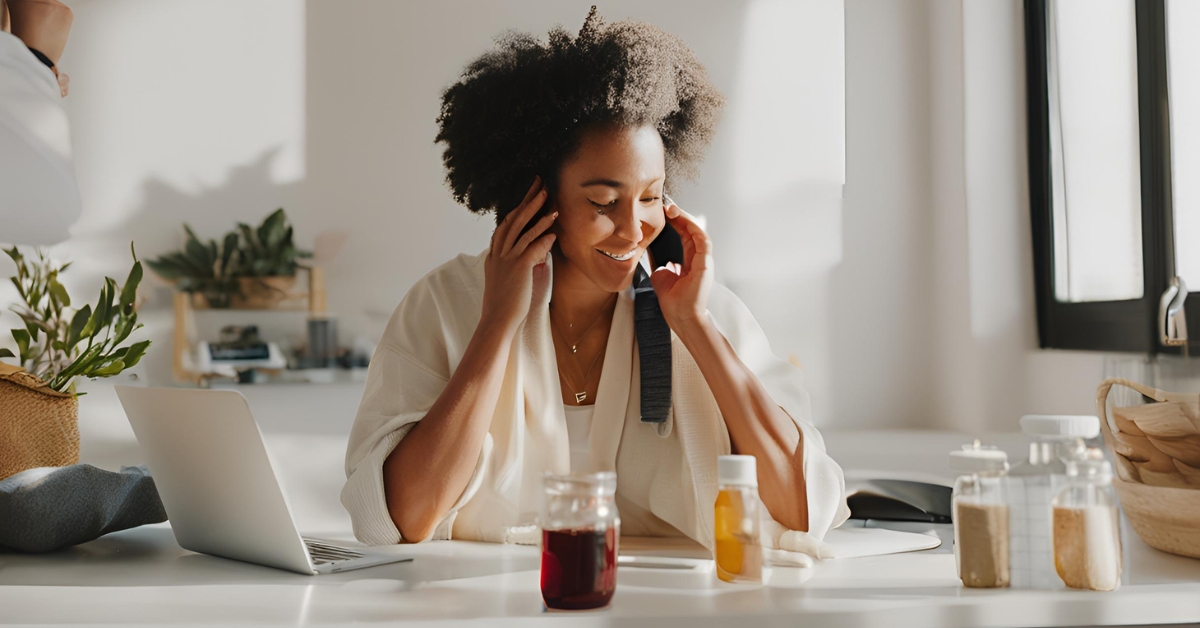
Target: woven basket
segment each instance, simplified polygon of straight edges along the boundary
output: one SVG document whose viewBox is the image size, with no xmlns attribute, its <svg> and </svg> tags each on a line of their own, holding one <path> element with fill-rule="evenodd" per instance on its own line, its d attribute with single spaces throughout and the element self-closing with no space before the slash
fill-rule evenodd
<svg viewBox="0 0 1200 628">
<path fill-rule="evenodd" d="M 79 458 L 80 442 L 78 427 L 78 400 L 73 394 L 56 392 L 48 387 L 47 383 L 28 373 L 10 366 L 0 364 L 0 480 L 29 468 L 77 464 Z"/>
<path fill-rule="evenodd" d="M 1148 544 L 1163 551 L 1200 559 L 1200 430 L 1200 395 L 1165 392 L 1129 380 L 1109 378 L 1097 388 L 1097 409 L 1101 416 L 1101 430 L 1106 444 L 1113 455 L 1116 471 L 1113 485 L 1134 530 Z M 1115 386 L 1126 387 L 1156 402 L 1124 407 L 1113 407 L 1110 418 L 1108 411 L 1110 394 Z"/>
</svg>

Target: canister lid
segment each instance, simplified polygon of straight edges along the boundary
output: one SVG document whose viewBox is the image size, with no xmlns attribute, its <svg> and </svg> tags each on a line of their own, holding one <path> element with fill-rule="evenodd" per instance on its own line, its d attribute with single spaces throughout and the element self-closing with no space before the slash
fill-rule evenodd
<svg viewBox="0 0 1200 628">
<path fill-rule="evenodd" d="M 1101 483 L 1109 483 L 1112 479 L 1112 465 L 1105 459 L 1102 451 L 1097 448 L 1088 448 L 1086 456 L 1081 460 L 1067 462 L 1066 469 L 1068 477 L 1085 477 Z"/>
<path fill-rule="evenodd" d="M 1046 439 L 1068 439 L 1075 438 L 1090 439 L 1099 436 L 1099 420 L 1096 416 L 1084 415 L 1025 415 L 1020 420 L 1021 429 L 1028 435 Z"/>
<path fill-rule="evenodd" d="M 951 452 L 949 461 L 951 469 L 959 472 L 972 473 L 992 471 L 1003 471 L 1007 469 L 1007 454 L 993 447 L 983 446 L 976 440 L 973 444 L 963 445 L 961 450 Z"/>
<path fill-rule="evenodd" d="M 740 485 L 757 487 L 756 460 L 752 455 L 723 455 L 718 457 L 718 483 L 724 485 Z"/>
</svg>

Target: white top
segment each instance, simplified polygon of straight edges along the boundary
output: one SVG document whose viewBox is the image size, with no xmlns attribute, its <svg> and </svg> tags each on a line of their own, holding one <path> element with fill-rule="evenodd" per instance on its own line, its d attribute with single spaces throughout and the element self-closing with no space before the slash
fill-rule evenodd
<svg viewBox="0 0 1200 628">
<path fill-rule="evenodd" d="M 640 371 L 634 330 L 632 289 L 618 294 L 587 442 L 593 470 L 618 473 L 616 500 L 622 516 L 622 534 L 649 535 L 680 533 L 710 548 L 713 543 L 713 507 L 717 492 L 717 456 L 732 453 L 729 435 L 715 400 L 696 362 L 676 336 L 672 335 L 672 407 L 663 424 L 642 423 L 640 416 Z M 350 434 L 346 458 L 347 481 L 341 496 L 359 540 L 374 545 L 399 543 L 402 539 L 385 506 L 382 468 L 385 459 L 440 396 L 474 334 L 481 314 L 486 251 L 474 256 L 463 255 L 435 269 L 412 287 L 389 321 L 372 360 L 361 405 Z M 535 280 L 530 310 L 514 338 L 491 425 L 467 487 L 430 537 L 503 542 L 537 522 L 543 497 L 542 475 L 571 472 L 571 450 L 549 320 L 550 272 Z M 848 519 L 842 470 L 825 452 L 823 437 L 809 420 L 810 406 L 799 369 L 772 353 L 764 332 L 740 300 L 721 285 L 714 285 L 709 298 L 709 314 L 742 361 L 759 379 L 774 401 L 794 420 L 803 437 L 803 468 L 808 498 L 809 532 L 790 531 L 771 519 L 764 521 L 764 542 L 790 550 L 815 553 L 826 531 Z"/>
<path fill-rule="evenodd" d="M 81 202 L 71 162 L 70 130 L 57 81 L 53 72 L 33 55 L 20 39 L 0 30 L 0 193 L 3 197 L 0 207 L 0 242 L 10 244 L 54 244 L 67 238 L 69 225 L 80 215 Z"/>
<path fill-rule="evenodd" d="M 589 439 L 595 407 L 594 405 L 575 406 L 564 404 L 564 408 L 570 452 L 570 467 L 571 473 L 589 473 L 593 472 L 589 443 Z"/>
</svg>

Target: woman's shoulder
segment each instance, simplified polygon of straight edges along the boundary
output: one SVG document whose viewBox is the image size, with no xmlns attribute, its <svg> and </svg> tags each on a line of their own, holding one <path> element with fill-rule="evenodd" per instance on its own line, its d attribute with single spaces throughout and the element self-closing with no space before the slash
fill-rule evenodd
<svg viewBox="0 0 1200 628">
<path fill-rule="evenodd" d="M 487 252 L 486 248 L 483 252 L 476 254 L 461 254 L 445 262 L 432 270 L 416 282 L 409 292 L 416 290 L 425 290 L 449 298 L 471 295 L 480 296 L 483 288 L 484 272 L 484 263 Z"/>
<path fill-rule="evenodd" d="M 383 336 L 381 343 L 394 349 L 410 350 L 416 347 L 431 349 L 430 342 L 445 348 L 447 337 L 474 333 L 482 307 L 484 252 L 477 255 L 462 254 L 440 265 L 415 282 L 394 310 Z"/>
<path fill-rule="evenodd" d="M 484 283 L 484 261 L 487 250 L 477 255 L 461 254 L 443 263 L 416 281 L 406 294 L 398 307 L 397 311 L 404 309 L 407 302 L 414 301 L 426 302 L 431 301 L 449 306 L 460 307 L 476 302 L 481 302 Z"/>
<path fill-rule="evenodd" d="M 733 291 L 719 282 L 714 282 L 709 297 L 708 308 L 710 316 L 725 337 L 737 349 L 748 343 L 755 343 L 765 339 L 764 332 L 751 311 Z"/>
</svg>

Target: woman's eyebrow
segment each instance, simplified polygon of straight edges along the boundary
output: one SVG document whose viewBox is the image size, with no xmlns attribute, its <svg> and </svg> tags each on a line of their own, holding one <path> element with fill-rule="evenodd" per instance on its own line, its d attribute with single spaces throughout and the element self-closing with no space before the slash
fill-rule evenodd
<svg viewBox="0 0 1200 628">
<path fill-rule="evenodd" d="M 626 187 L 626 185 L 620 181 L 612 179 L 602 178 L 594 178 L 586 181 L 579 185 L 581 187 L 604 186 L 619 189 Z M 664 179 L 666 177 L 660 177 L 650 182 L 651 185 Z"/>
<path fill-rule="evenodd" d="M 581 184 L 581 187 L 604 186 L 620 189 L 626 186 L 622 182 L 611 179 L 598 178 L 586 181 Z"/>
</svg>

